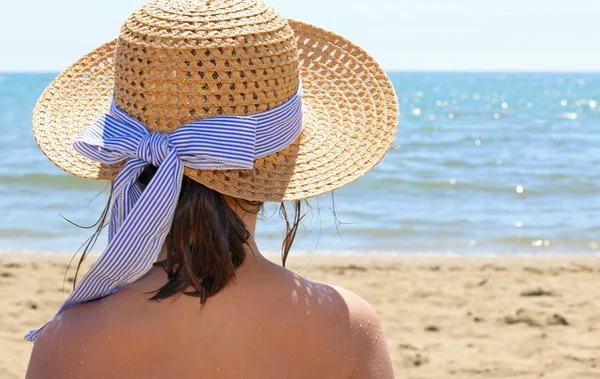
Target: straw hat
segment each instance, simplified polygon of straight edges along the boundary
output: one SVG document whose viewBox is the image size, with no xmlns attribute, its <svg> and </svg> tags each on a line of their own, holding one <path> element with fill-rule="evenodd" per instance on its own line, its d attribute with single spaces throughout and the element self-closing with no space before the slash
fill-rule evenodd
<svg viewBox="0 0 600 379">
<path fill-rule="evenodd" d="M 122 166 L 101 164 L 80 155 L 72 147 L 74 139 L 97 118 L 108 111 L 112 97 L 120 108 L 146 125 L 150 131 L 167 133 L 196 120 L 221 115 L 244 115 L 265 111 L 283 103 L 295 93 L 300 82 L 303 88 L 304 122 L 302 133 L 293 144 L 279 152 L 257 160 L 252 170 L 207 171 L 185 168 L 187 176 L 223 194 L 254 201 L 286 201 L 304 199 L 332 191 L 362 176 L 379 162 L 394 140 L 398 118 L 398 103 L 391 82 L 376 61 L 362 49 L 342 37 L 314 26 L 285 18 L 259 0 L 155 0 L 138 9 L 125 21 L 118 38 L 99 47 L 76 62 L 56 78 L 43 93 L 33 112 L 33 129 L 36 140 L 45 155 L 61 169 L 80 177 L 104 180 L 114 179 Z"/>
</svg>

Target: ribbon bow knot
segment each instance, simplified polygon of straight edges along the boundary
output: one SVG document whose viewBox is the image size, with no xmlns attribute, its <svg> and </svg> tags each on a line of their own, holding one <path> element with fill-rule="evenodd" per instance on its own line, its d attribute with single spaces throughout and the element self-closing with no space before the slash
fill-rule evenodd
<svg viewBox="0 0 600 379">
<path fill-rule="evenodd" d="M 154 166 L 159 167 L 167 157 L 170 150 L 175 147 L 170 144 L 168 134 L 153 132 L 143 136 L 137 148 L 136 157 Z"/>
<path fill-rule="evenodd" d="M 152 266 L 158 255 L 171 226 L 181 187 L 184 166 L 207 170 L 252 169 L 255 160 L 281 150 L 290 145 L 300 133 L 302 128 L 302 108 L 301 85 L 297 92 L 285 103 L 266 112 L 241 117 L 233 116 L 221 116 L 200 120 L 181 127 L 169 134 L 150 132 L 145 125 L 122 110 L 113 102 L 109 114 L 103 115 L 77 137 L 73 146 L 81 154 L 95 161 L 110 164 L 129 159 L 114 181 L 108 246 L 93 267 L 83 278 L 58 311 L 57 316 L 65 310 L 78 304 L 107 296 L 144 275 Z M 143 193 L 137 183 L 137 179 L 149 163 L 159 168 Z M 25 338 L 31 341 L 36 339 L 42 328 L 29 332 Z"/>
</svg>

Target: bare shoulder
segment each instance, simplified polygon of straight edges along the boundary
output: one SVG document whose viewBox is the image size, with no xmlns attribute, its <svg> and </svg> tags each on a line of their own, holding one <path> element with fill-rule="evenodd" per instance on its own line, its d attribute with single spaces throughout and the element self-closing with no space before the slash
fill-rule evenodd
<svg viewBox="0 0 600 379">
<path fill-rule="evenodd" d="M 348 318 L 348 325 L 352 330 L 354 336 L 363 336 L 372 335 L 376 338 L 380 337 L 381 330 L 379 318 L 375 310 L 368 302 L 358 295 L 353 292 L 342 287 L 331 285 L 327 285 L 330 287 L 339 295 L 344 304 L 347 308 Z"/>
<path fill-rule="evenodd" d="M 355 359 L 354 359 L 351 378 L 356 379 L 369 379 L 373 378 L 384 379 L 392 379 L 394 376 L 390 355 L 385 338 L 383 334 L 379 318 L 374 308 L 365 300 L 358 295 L 344 288 L 331 285 L 330 287 L 334 289 L 343 300 L 347 307 L 348 315 L 347 323 L 348 329 L 348 346 L 350 346 Z"/>
<path fill-rule="evenodd" d="M 351 379 L 393 379 L 394 375 L 389 350 L 383 334 L 379 318 L 374 308 L 365 300 L 353 292 L 342 287 L 314 282 L 294 274 L 295 287 L 293 293 L 300 310 L 312 316 L 306 318 L 311 323 L 302 329 L 312 331 L 304 334 L 310 341 L 310 346 L 337 346 L 336 350 L 337 354 L 336 365 L 346 367 Z"/>
<path fill-rule="evenodd" d="M 355 316 L 376 317 L 376 313 L 373 307 L 365 300 L 361 297 L 355 293 L 349 290 L 339 286 L 333 285 L 328 285 L 336 291 L 345 301 L 354 312 L 353 312 Z"/>
<path fill-rule="evenodd" d="M 92 379 L 110 377 L 112 373 L 108 371 L 113 364 L 106 364 L 114 361 L 114 357 L 128 353 L 128 347 L 123 343 L 116 344 L 115 341 L 125 341 L 129 339 L 123 337 L 124 328 L 119 325 L 123 324 L 111 320 L 112 315 L 104 314 L 100 304 L 89 303 L 77 306 L 64 312 L 45 327 L 35 341 L 27 373 L 27 379 L 44 378 L 74 378 L 83 377 Z"/>
</svg>

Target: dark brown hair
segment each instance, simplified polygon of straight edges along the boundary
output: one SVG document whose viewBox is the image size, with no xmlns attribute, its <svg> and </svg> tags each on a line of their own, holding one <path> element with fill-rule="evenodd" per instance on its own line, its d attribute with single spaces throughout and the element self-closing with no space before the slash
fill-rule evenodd
<svg viewBox="0 0 600 379">
<path fill-rule="evenodd" d="M 245 261 L 247 243 L 250 235 L 239 215 L 228 205 L 225 196 L 185 176 L 184 177 L 171 229 L 165 241 L 166 259 L 160 262 L 156 262 L 154 266 L 163 268 L 167 274 L 168 280 L 150 299 L 160 300 L 182 292 L 187 295 L 199 297 L 201 303 L 224 288 L 235 276 L 235 270 Z M 279 212 L 286 224 L 286 231 L 281 250 L 282 265 L 285 265 L 300 223 L 306 214 L 306 210 L 302 213 L 302 202 L 308 210 L 307 201 L 294 201 L 292 205 L 294 215 L 290 218 L 284 202 L 279 206 Z M 111 195 L 99 221 L 92 226 L 97 227 L 94 233 L 83 246 L 84 250 L 78 264 L 73 287 L 75 287 L 77 275 L 83 261 L 93 246 L 106 223 L 110 206 Z M 234 199 L 237 206 L 246 213 L 258 214 L 263 208 L 263 203 Z M 157 170 L 155 166 L 148 166 L 139 177 L 138 183 L 143 190 L 147 186 Z M 192 286 L 195 291 L 183 292 L 188 286 Z"/>
</svg>

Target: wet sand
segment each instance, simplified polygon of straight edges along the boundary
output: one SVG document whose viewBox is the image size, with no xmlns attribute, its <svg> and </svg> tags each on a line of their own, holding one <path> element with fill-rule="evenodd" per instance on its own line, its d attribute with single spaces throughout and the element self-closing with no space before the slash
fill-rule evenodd
<svg viewBox="0 0 600 379">
<path fill-rule="evenodd" d="M 338 285 L 349 289 L 363 297 L 374 306 L 380 316 L 391 353 L 397 378 L 600 378 L 600 256 L 497 257 L 411 256 L 384 257 L 380 256 L 315 256 L 290 256 L 289 268 L 311 280 Z M 0 378 L 23 378 L 32 346 L 21 338 L 29 330 L 40 326 L 53 316 L 64 298 L 63 279 L 69 257 L 64 255 L 16 255 L 2 254 L 0 261 Z M 65 287 L 67 291 L 73 280 L 73 269 L 66 276 Z"/>
</svg>

